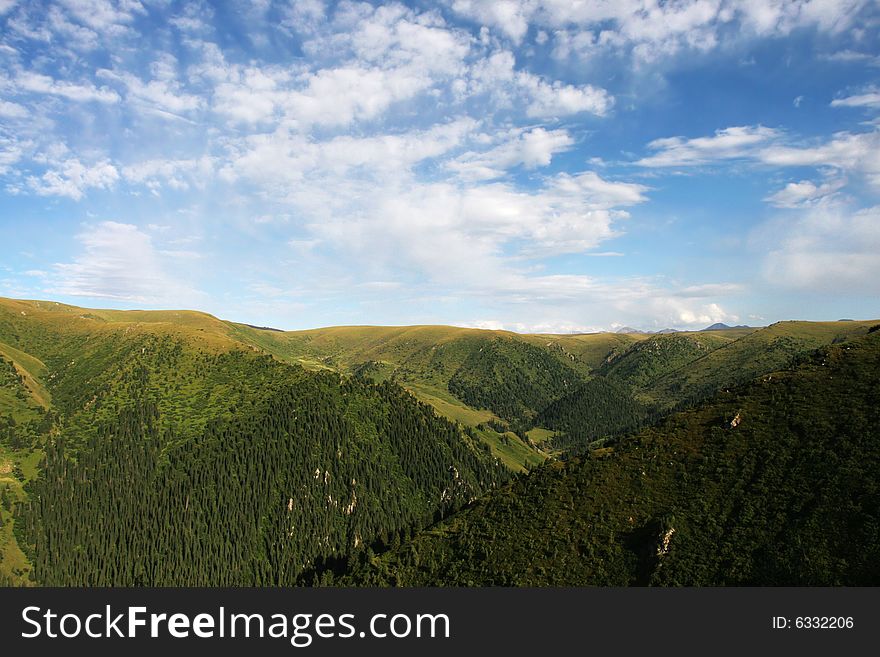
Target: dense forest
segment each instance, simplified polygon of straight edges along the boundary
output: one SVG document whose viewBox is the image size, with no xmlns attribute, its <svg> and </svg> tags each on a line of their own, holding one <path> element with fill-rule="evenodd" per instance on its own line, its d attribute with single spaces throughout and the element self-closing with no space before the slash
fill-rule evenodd
<svg viewBox="0 0 880 657">
<path fill-rule="evenodd" d="M 45 585 L 291 585 L 319 559 L 341 558 L 383 536 L 426 524 L 462 506 L 501 481 L 504 474 L 480 448 L 464 442 L 458 429 L 391 383 L 376 386 L 325 374 L 277 382 L 270 396 L 227 420 L 209 421 L 200 435 L 183 441 L 162 419 L 158 406 L 145 395 L 132 394 L 132 402 L 116 411 L 116 417 L 85 439 L 71 455 L 63 437 L 48 446 L 41 476 L 28 486 L 29 502 L 18 506 L 16 529 L 19 543 L 32 560 L 36 580 Z M 263 356 L 256 361 L 263 368 L 290 368 Z"/>
<path fill-rule="evenodd" d="M 547 406 L 536 418 L 535 425 L 558 431 L 551 443 L 555 449 L 565 452 L 584 448 L 593 442 L 614 436 L 636 428 L 647 420 L 648 410 L 635 399 L 629 387 L 609 378 L 597 377 L 585 383 L 570 393 Z"/>
<path fill-rule="evenodd" d="M 580 382 L 580 378 L 575 371 L 561 362 L 547 351 L 526 343 L 503 340 L 494 340 L 472 354 L 450 380 L 448 386 L 451 392 L 470 406 L 489 409 L 505 420 L 515 424 L 525 424 L 550 403 L 564 395 Z"/>
<path fill-rule="evenodd" d="M 720 394 L 706 404 L 672 416 L 660 424 L 565 461 L 554 462 L 488 495 L 461 513 L 419 534 L 409 544 L 370 560 L 341 581 L 365 585 L 725 585 L 880 585 L 880 330 L 863 338 L 803 356 L 788 370 L 769 374 L 746 386 Z"/>
</svg>

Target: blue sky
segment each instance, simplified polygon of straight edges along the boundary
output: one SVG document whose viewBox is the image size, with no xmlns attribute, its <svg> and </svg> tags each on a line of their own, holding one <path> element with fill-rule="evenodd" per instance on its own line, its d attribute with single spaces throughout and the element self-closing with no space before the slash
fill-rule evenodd
<svg viewBox="0 0 880 657">
<path fill-rule="evenodd" d="M 266 0 L 225 4 L 152 0 L 66 0 L 48 3 L 0 1 L 0 295 L 118 308 L 196 308 L 230 319 L 291 329 L 331 325 L 436 323 L 544 332 L 701 327 L 714 322 L 764 324 L 783 319 L 873 318 L 880 312 L 880 6 L 863 0 L 500 1 L 458 0 L 404 4 Z"/>
</svg>

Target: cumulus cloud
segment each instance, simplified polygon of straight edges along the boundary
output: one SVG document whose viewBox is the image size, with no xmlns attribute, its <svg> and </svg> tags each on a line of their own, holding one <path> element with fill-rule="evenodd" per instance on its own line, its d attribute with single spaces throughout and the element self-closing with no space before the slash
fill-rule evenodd
<svg viewBox="0 0 880 657">
<path fill-rule="evenodd" d="M 880 108 L 880 92 L 875 90 L 871 90 L 861 94 L 858 94 L 836 99 L 831 102 L 831 107 L 857 107 Z"/>
<path fill-rule="evenodd" d="M 0 134 L 0 170 L 11 193 L 83 199 L 92 192 L 113 189 L 155 202 L 156 222 L 170 224 L 187 212 L 218 234 L 239 228 L 289 261 L 265 269 L 295 271 L 299 288 L 377 297 L 382 290 L 472 300 L 487 310 L 474 315 L 517 328 L 575 330 L 605 325 L 611 317 L 637 326 L 647 316 L 657 329 L 736 320 L 728 298 L 743 291 L 733 283 L 683 284 L 572 273 L 623 270 L 637 248 L 608 243 L 627 229 L 631 209 L 647 201 L 653 190 L 635 180 L 659 175 L 661 169 L 737 162 L 768 168 L 816 167 L 817 173 L 793 171 L 766 200 L 779 208 L 812 209 L 836 199 L 844 181 L 867 179 L 880 185 L 877 132 L 842 132 L 804 141 L 779 128 L 759 125 L 722 126 L 712 134 L 681 134 L 651 141 L 633 172 L 608 153 L 604 126 L 640 100 L 599 87 L 622 88 L 616 67 L 596 76 L 592 57 L 624 53 L 641 67 L 686 50 L 705 51 L 742 39 L 782 36 L 805 26 L 831 36 L 851 29 L 866 2 L 689 0 L 600 2 L 448 0 L 443 6 L 304 1 L 241 10 L 241 44 L 222 36 L 225 21 L 204 4 L 181 7 L 161 31 L 137 33 L 159 9 L 128 2 L 68 0 L 41 11 L 22 6 L 9 11 L 0 115 L 16 128 L 29 112 L 37 114 L 28 131 Z M 150 290 L 169 283 L 172 268 L 201 254 L 129 225 L 109 222 L 83 232 L 81 254 L 55 271 L 67 282 L 56 289 L 129 300 L 158 298 Z M 875 108 L 874 88 L 863 88 L 831 101 L 835 107 Z M 130 259 L 149 283 L 142 287 L 114 272 L 120 258 Z M 167 190 L 200 190 L 187 199 L 196 208 L 172 208 Z M 254 293 L 289 290 L 291 281 L 258 281 Z M 11 46 L 29 42 L 42 56 L 28 58 Z M 841 51 L 838 59 L 871 63 L 855 51 Z M 184 121 L 144 121 L 145 111 Z M 579 58 L 584 66 L 552 60 L 552 55 Z M 819 96 L 811 92 L 800 113 L 813 109 Z M 522 315 L 542 317 L 533 324 L 522 324 Z M 849 37 L 822 47 L 859 41 Z"/>
<path fill-rule="evenodd" d="M 656 153 L 635 162 L 639 165 L 652 168 L 696 166 L 734 160 L 742 160 L 778 168 L 807 166 L 831 168 L 844 172 L 862 175 L 873 186 L 880 187 L 880 130 L 860 133 L 840 132 L 825 140 L 800 144 L 779 130 L 760 126 L 742 126 L 717 130 L 713 136 L 687 139 L 682 137 L 661 138 L 650 142 L 647 147 Z M 784 202 L 798 194 L 803 195 L 810 191 L 807 185 L 796 184 L 788 190 L 770 198 Z"/>
<path fill-rule="evenodd" d="M 24 91 L 34 93 L 54 95 L 78 102 L 118 103 L 120 99 L 119 95 L 114 91 L 106 87 L 97 88 L 93 84 L 85 82 L 78 83 L 56 80 L 46 75 L 29 71 L 20 71 L 14 80 L 14 86 L 17 91 Z"/>
<path fill-rule="evenodd" d="M 605 281 L 583 276 L 544 276 L 520 280 L 511 298 L 536 311 L 541 318 L 539 322 L 521 322 L 508 306 L 493 318 L 464 324 L 476 328 L 498 329 L 533 333 L 575 333 L 614 330 L 626 325 L 648 330 L 671 328 L 681 330 L 696 330 L 717 322 L 736 323 L 740 316 L 723 307 L 718 300 L 741 292 L 741 286 L 726 284 L 709 284 L 702 290 L 677 286 L 666 281 L 640 278 L 628 278 L 612 281 Z M 502 312 L 512 313 L 513 317 L 504 320 Z"/>
<path fill-rule="evenodd" d="M 533 75 L 521 74 L 516 79 L 531 99 L 525 111 L 527 116 L 544 118 L 569 115 L 586 112 L 600 116 L 607 114 L 613 105 L 613 99 L 606 90 L 589 85 L 577 86 L 556 81 L 549 83 Z"/>
<path fill-rule="evenodd" d="M 132 183 L 145 185 L 156 194 L 164 184 L 175 190 L 187 190 L 190 186 L 203 187 L 209 183 L 214 173 L 214 162 L 212 158 L 206 156 L 198 159 L 156 159 L 146 160 L 122 167 L 122 177 Z"/>
<path fill-rule="evenodd" d="M 98 77 L 108 80 L 120 82 L 125 88 L 128 100 L 146 108 L 156 110 L 160 113 L 170 115 L 184 114 L 200 108 L 203 104 L 201 97 L 184 91 L 176 75 L 177 62 L 174 57 L 167 55 L 152 64 L 151 68 L 154 78 L 145 82 L 133 74 L 126 72 L 119 73 L 103 68 L 96 73 Z"/>
<path fill-rule="evenodd" d="M 865 8 L 871 5 L 870 0 L 776 0 L 772 2 L 749 0 L 684 0 L 666 3 L 637 0 L 622 0 L 591 2 L 572 2 L 563 0 L 451 0 L 450 7 L 460 15 L 492 28 L 515 43 L 521 42 L 531 29 L 551 31 L 561 46 L 556 52 L 562 56 L 576 54 L 582 57 L 600 50 L 624 51 L 640 61 L 651 61 L 685 50 L 705 51 L 716 47 L 728 40 L 784 36 L 799 28 L 810 27 L 829 34 L 837 34 L 853 26 Z"/>
<path fill-rule="evenodd" d="M 7 138 L 0 135 L 0 175 L 7 173 L 15 164 L 21 160 L 24 155 L 25 149 L 23 144 L 17 138 Z"/>
<path fill-rule="evenodd" d="M 98 31 L 118 31 L 133 21 L 138 14 L 145 14 L 146 10 L 138 0 L 60 0 L 60 4 L 78 21 Z"/>
<path fill-rule="evenodd" d="M 528 169 L 548 166 L 555 154 L 569 149 L 575 142 L 565 129 L 549 130 L 539 127 L 530 129 L 514 129 L 500 135 L 501 143 L 487 151 L 479 152 L 470 151 L 449 162 L 447 166 L 468 179 L 476 180 L 497 178 L 503 176 L 510 169 L 521 166 Z"/>
<path fill-rule="evenodd" d="M 783 167 L 800 166 L 832 167 L 841 171 L 862 174 L 870 184 L 880 188 L 880 131 L 860 133 L 841 132 L 826 141 L 816 144 L 803 146 L 779 144 L 769 146 L 757 152 L 757 159 L 764 164 Z"/>
<path fill-rule="evenodd" d="M 77 158 L 71 158 L 59 163 L 39 177 L 31 176 L 27 179 L 29 187 L 38 194 L 44 196 L 65 196 L 75 200 L 81 200 L 89 188 L 106 189 L 112 188 L 120 178 L 119 173 L 116 167 L 106 159 L 90 164 L 84 164 Z"/>
<path fill-rule="evenodd" d="M 500 107 L 523 105 L 527 116 L 534 118 L 558 118 L 586 112 L 598 116 L 606 116 L 614 106 L 614 97 L 604 89 L 589 84 L 581 85 L 566 84 L 559 81 L 548 80 L 529 71 L 516 69 L 514 54 L 508 50 L 498 50 L 473 64 L 468 72 L 467 81 L 459 80 L 456 88 L 461 95 L 489 94 Z"/>
</svg>

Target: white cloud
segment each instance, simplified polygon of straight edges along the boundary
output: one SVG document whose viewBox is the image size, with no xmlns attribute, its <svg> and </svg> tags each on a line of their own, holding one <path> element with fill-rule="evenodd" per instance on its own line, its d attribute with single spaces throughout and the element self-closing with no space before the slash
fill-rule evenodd
<svg viewBox="0 0 880 657">
<path fill-rule="evenodd" d="M 494 0 L 490 1 L 476 0 L 453 0 L 452 9 L 460 14 L 479 21 L 484 24 L 496 27 L 516 42 L 520 42 L 525 35 L 528 29 L 534 3 L 511 0 Z"/>
<path fill-rule="evenodd" d="M 880 92 L 872 90 L 865 93 L 850 96 L 833 100 L 830 105 L 833 107 L 861 107 L 880 108 Z"/>
<path fill-rule="evenodd" d="M 841 189 L 846 183 L 846 179 L 839 179 L 826 182 L 819 185 L 807 180 L 789 183 L 782 189 L 764 199 L 773 206 L 783 208 L 795 208 L 813 204 L 827 198 Z"/>
<path fill-rule="evenodd" d="M 24 144 L 14 138 L 7 138 L 0 135 L 0 175 L 6 174 L 15 164 L 21 160 L 25 152 Z"/>
<path fill-rule="evenodd" d="M 356 60 L 389 69 L 414 68 L 431 75 L 441 74 L 452 75 L 461 73 L 471 48 L 471 37 L 466 31 L 448 26 L 436 12 L 417 13 L 399 4 L 376 7 L 372 12 L 351 23 L 343 21 L 338 31 L 328 38 L 318 39 L 308 42 L 305 46 L 308 51 L 320 55 L 331 43 L 350 51 Z"/>
<path fill-rule="evenodd" d="M 648 148 L 657 152 L 635 163 L 647 167 L 681 167 L 707 164 L 738 159 L 775 167 L 829 167 L 843 172 L 862 175 L 873 186 L 880 187 L 880 130 L 862 133 L 839 132 L 826 141 L 807 145 L 798 145 L 778 130 L 761 126 L 744 126 L 717 130 L 714 136 L 689 139 L 681 137 L 661 138 L 648 143 Z M 778 198 L 784 201 L 792 195 L 803 194 L 810 190 L 797 184 Z"/>
<path fill-rule="evenodd" d="M 565 173 L 559 174 L 553 182 L 553 187 L 561 193 L 587 199 L 590 206 L 596 208 L 609 208 L 617 206 L 630 206 L 644 202 L 648 199 L 644 195 L 648 188 L 640 184 L 620 182 L 615 182 L 602 179 L 596 172 L 588 171 L 579 174 L 571 175 Z"/>
<path fill-rule="evenodd" d="M 116 35 L 125 32 L 129 24 L 134 20 L 136 15 L 146 13 L 143 5 L 137 0 L 60 0 L 60 4 L 65 7 L 72 17 L 81 23 L 97 31 Z"/>
<path fill-rule="evenodd" d="M 10 101 L 0 100 L 0 116 L 6 119 L 21 119 L 25 118 L 29 115 L 26 107 L 21 106 L 17 103 L 10 103 Z"/>
<path fill-rule="evenodd" d="M 431 78 L 413 69 L 386 69 L 353 64 L 319 70 L 291 78 L 287 72 L 264 70 L 230 68 L 227 73 L 229 80 L 218 85 L 214 95 L 214 110 L 239 122 L 256 123 L 284 118 L 286 124 L 304 131 L 314 125 L 333 126 L 346 126 L 354 122 L 377 118 L 396 102 L 411 99 L 432 85 Z"/>
<path fill-rule="evenodd" d="M 50 7 L 47 16 L 49 25 L 53 33 L 68 46 L 76 50 L 88 51 L 97 48 L 99 44 L 99 35 L 94 31 L 86 27 L 71 22 L 64 13 L 57 7 Z"/>
<path fill-rule="evenodd" d="M 864 175 L 870 184 L 880 188 L 880 131 L 864 133 L 855 133 L 843 132 L 835 134 L 831 139 L 813 146 L 788 146 L 780 144 L 768 146 L 755 154 L 761 163 L 777 166 L 800 166 L 833 167 L 840 170 Z"/>
<path fill-rule="evenodd" d="M 624 325 L 636 326 L 648 330 L 667 328 L 699 330 L 715 322 L 736 323 L 740 317 L 717 303 L 717 297 L 741 293 L 741 287 L 729 284 L 708 284 L 699 289 L 677 287 L 664 281 L 633 278 L 610 281 L 603 281 L 584 276 L 556 276 L 520 278 L 508 289 L 487 287 L 485 293 L 486 303 L 493 304 L 499 299 L 504 300 L 499 312 L 493 319 L 459 324 L 479 328 L 536 333 L 563 333 L 614 330 Z M 522 310 L 516 304 L 527 307 L 533 316 L 541 316 L 541 322 L 524 323 L 520 320 L 499 318 L 501 311 L 521 318 Z"/>
<path fill-rule="evenodd" d="M 98 88 L 89 83 L 75 83 L 56 80 L 48 76 L 30 71 L 21 71 L 12 81 L 16 91 L 25 91 L 33 93 L 49 94 L 66 98 L 78 102 L 117 103 L 120 99 L 119 95 L 114 91 L 105 87 Z"/>
<path fill-rule="evenodd" d="M 517 128 L 497 136 L 502 142 L 488 151 L 480 152 L 469 151 L 448 163 L 448 167 L 470 180 L 491 179 L 501 177 L 510 169 L 519 166 L 529 169 L 548 166 L 555 154 L 567 150 L 575 143 L 566 130 L 547 130 L 543 128 L 522 129 Z"/>
<path fill-rule="evenodd" d="M 310 37 L 303 45 L 304 51 L 312 57 L 313 67 L 245 67 L 227 64 L 219 59 L 210 70 L 221 80 L 214 93 L 214 109 L 238 122 L 253 123 L 283 121 L 286 126 L 305 131 L 314 125 L 336 127 L 378 118 L 396 103 L 413 100 L 424 93 L 441 92 L 452 79 L 466 72 L 465 60 L 471 50 L 471 37 L 463 30 L 449 27 L 436 12 L 418 13 L 399 4 L 376 7 L 343 3 L 330 21 L 309 28 Z M 299 4 L 293 11 L 315 17 L 324 15 L 323 8 Z"/>
<path fill-rule="evenodd" d="M 785 36 L 797 28 L 812 27 L 825 33 L 838 34 L 854 25 L 863 9 L 871 5 L 870 0 L 682 0 L 675 2 L 646 2 L 642 0 L 601 0 L 593 2 L 573 2 L 566 0 L 450 0 L 451 8 L 459 14 L 496 29 L 515 43 L 522 42 L 530 27 L 550 29 L 562 47 L 556 50 L 562 56 L 576 55 L 582 58 L 598 50 L 625 51 L 641 62 L 655 61 L 684 50 L 703 51 L 715 48 L 726 41 Z"/>
<path fill-rule="evenodd" d="M 754 238 L 759 244 L 768 244 L 768 251 L 764 260 L 763 273 L 769 284 L 811 293 L 826 293 L 842 296 L 853 294 L 880 295 L 880 205 L 851 212 L 842 203 L 822 203 L 795 218 L 779 219 L 762 228 Z"/>
<path fill-rule="evenodd" d="M 841 50 L 821 57 L 826 61 L 845 62 L 861 62 L 873 66 L 880 66 L 880 55 L 850 50 Z"/>
<path fill-rule="evenodd" d="M 284 19 L 281 24 L 296 31 L 308 33 L 313 31 L 319 23 L 321 23 L 325 17 L 326 8 L 323 0 L 292 0 L 286 7 L 287 11 Z"/>
<path fill-rule="evenodd" d="M 688 139 L 681 137 L 673 137 L 654 140 L 647 147 L 657 153 L 637 161 L 638 165 L 649 167 L 666 167 L 700 165 L 716 161 L 748 157 L 753 155 L 758 147 L 766 145 L 780 136 L 780 131 L 758 125 L 733 127 L 717 130 L 713 136 Z"/>
<path fill-rule="evenodd" d="M 133 225 L 107 221 L 88 228 L 77 237 L 82 249 L 71 263 L 56 264 L 49 283 L 51 293 L 150 304 L 159 303 L 178 307 L 193 299 L 195 293 L 168 272 L 161 256 L 154 247 L 151 237 Z"/>
<path fill-rule="evenodd" d="M 107 160 L 102 160 L 90 165 L 83 164 L 78 158 L 71 158 L 59 163 L 39 177 L 31 176 L 27 178 L 28 186 L 41 196 L 66 196 L 75 200 L 80 200 L 88 189 L 92 188 L 101 189 L 111 189 L 119 179 L 119 173 L 116 167 Z"/>
<path fill-rule="evenodd" d="M 642 185 L 605 181 L 590 171 L 576 176 L 560 175 L 548 180 L 543 188 L 527 193 L 510 184 L 497 182 L 473 186 L 459 186 L 447 183 L 418 183 L 408 178 L 381 188 L 341 183 L 312 191 L 304 199 L 296 195 L 291 199 L 307 217 L 310 232 L 337 253 L 342 260 L 369 269 L 408 271 L 437 285 L 451 286 L 472 294 L 486 288 L 514 297 L 568 293 L 573 279 L 531 278 L 522 273 L 522 259 L 589 251 L 619 232 L 614 226 L 628 216 L 620 207 L 645 201 Z"/>
<path fill-rule="evenodd" d="M 379 68 L 366 68 L 355 66 L 345 66 L 333 69 L 324 69 L 307 76 L 305 87 L 300 91 L 293 91 L 286 99 L 285 115 L 300 125 L 320 125 L 343 126 L 358 120 L 365 120 L 377 117 L 396 102 L 411 98 L 431 85 L 430 79 L 417 71 L 404 69 L 387 70 Z"/>
<path fill-rule="evenodd" d="M 527 116 L 545 118 L 571 115 L 583 112 L 587 112 L 600 116 L 607 114 L 613 105 L 614 100 L 606 90 L 589 85 L 576 86 L 555 81 L 550 83 L 534 75 L 521 71 L 516 78 L 519 84 L 531 99 L 526 109 Z"/>
<path fill-rule="evenodd" d="M 211 179 L 214 173 L 214 162 L 212 158 L 206 156 L 198 159 L 159 159 L 147 160 L 122 167 L 122 177 L 129 182 L 137 184 L 143 184 L 156 193 L 164 185 L 177 190 L 186 190 L 192 186 L 203 188 Z"/>
<path fill-rule="evenodd" d="M 97 77 L 120 82 L 126 87 L 126 99 L 131 103 L 157 110 L 162 114 L 179 115 L 199 109 L 203 103 L 201 97 L 184 91 L 176 75 L 177 60 L 168 54 L 151 65 L 154 78 L 145 82 L 136 76 L 126 72 L 119 73 L 106 69 L 97 70 Z"/>
</svg>

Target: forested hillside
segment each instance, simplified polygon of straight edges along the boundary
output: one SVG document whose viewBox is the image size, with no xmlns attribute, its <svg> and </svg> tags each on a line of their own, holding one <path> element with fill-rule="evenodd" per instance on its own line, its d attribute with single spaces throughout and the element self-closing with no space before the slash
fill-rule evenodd
<svg viewBox="0 0 880 657">
<path fill-rule="evenodd" d="M 674 415 L 658 425 L 567 461 L 556 461 L 496 491 L 464 511 L 415 537 L 411 543 L 365 563 L 345 583 L 419 586 L 424 585 L 880 585 L 880 329 L 867 336 L 815 352 L 787 370 L 771 373 L 746 386 L 721 394 L 700 407 Z"/>
<path fill-rule="evenodd" d="M 550 443 L 555 450 L 566 451 L 581 449 L 593 442 L 635 429 L 648 419 L 649 410 L 634 398 L 631 388 L 612 379 L 597 376 L 546 407 L 536 419 L 534 424 L 556 431 Z"/>
<path fill-rule="evenodd" d="M 449 390 L 468 405 L 478 408 L 487 408 L 503 419 L 516 424 L 528 424 L 539 411 L 563 396 L 580 383 L 581 379 L 575 371 L 551 356 L 548 352 L 524 342 L 497 339 L 489 343 L 476 352 L 471 354 L 449 381 Z"/>
<path fill-rule="evenodd" d="M 777 410 L 744 413 L 731 437 L 750 436 L 751 443 L 717 454 L 690 429 L 680 435 L 659 421 L 673 409 L 691 408 L 739 383 L 791 365 L 815 347 L 835 343 L 833 353 L 850 353 L 874 324 L 863 322 L 785 322 L 762 329 L 662 335 L 529 335 L 448 327 L 347 327 L 287 332 L 231 323 L 195 311 L 95 311 L 51 302 L 0 299 L 0 584 L 307 584 L 333 581 L 463 506 L 476 504 L 439 532 L 452 532 L 465 552 L 422 535 L 401 558 L 400 582 L 550 582 L 553 559 L 527 576 L 455 564 L 462 553 L 470 563 L 500 549 L 506 569 L 525 556 L 504 553 L 505 540 L 528 542 L 556 535 L 554 553 L 567 554 L 565 531 L 600 531 L 580 549 L 599 555 L 607 576 L 576 574 L 585 581 L 649 581 L 629 550 L 672 513 L 666 506 L 685 490 L 710 506 L 697 512 L 684 497 L 675 503 L 679 541 L 719 541 L 687 527 L 728 527 L 739 521 L 725 505 L 730 486 L 751 487 L 751 473 L 777 458 L 760 439 L 775 434 L 800 480 L 791 484 L 797 491 L 812 484 L 810 466 L 790 461 L 796 442 L 778 408 L 801 409 L 798 395 L 782 397 Z M 642 428 L 655 450 L 637 478 L 632 463 L 634 452 L 622 436 Z M 589 450 L 588 456 L 553 462 L 483 502 L 483 497 L 510 478 L 554 459 L 568 459 Z M 449 561 L 448 577 L 405 560 L 425 547 L 438 569 Z M 820 450 L 820 467 L 869 467 Z M 399 580 L 379 567 L 359 572 L 364 582 Z M 493 524 L 487 543 L 466 519 L 484 516 Z M 654 462 L 677 464 L 678 480 L 657 473 Z M 797 516 L 790 507 L 765 510 L 776 519 Z M 731 476 L 711 488 L 706 462 L 718 463 L 711 477 Z M 709 564 L 698 581 L 711 581 L 722 567 Z M 854 418 L 868 402 L 864 396 L 851 399 Z M 599 502 L 599 521 L 580 516 Z M 631 509 L 632 521 L 619 527 L 620 509 Z M 534 505 L 533 485 L 549 506 Z M 731 420 L 714 418 L 706 426 L 716 428 Z M 706 458 L 679 462 L 695 450 Z M 705 409 L 676 417 L 703 417 Z M 788 499 L 769 482 L 776 499 Z"/>
<path fill-rule="evenodd" d="M 32 560 L 37 582 L 48 585 L 290 585 L 318 559 L 341 558 L 382 536 L 421 526 L 477 497 L 501 481 L 501 470 L 491 467 L 485 453 L 464 442 L 458 430 L 395 386 L 373 386 L 327 374 L 278 382 L 256 408 L 226 421 L 211 421 L 199 436 L 182 442 L 171 429 L 162 429 L 161 412 L 150 400 L 124 407 L 118 420 L 105 425 L 70 457 L 63 438 L 48 448 L 42 475 L 28 486 L 31 502 L 20 505 L 15 521 L 19 543 Z M 263 358 L 262 367 L 280 367 Z"/>
<path fill-rule="evenodd" d="M 228 338 L 221 323 L 206 316 L 186 316 L 182 322 L 121 322 L 60 308 L 20 305 L 0 315 L 1 339 L 46 364 L 42 383 L 52 398 L 51 418 L 26 434 L 11 414 L 4 425 L 0 486 L 7 502 L 0 517 L 4 554 L 18 554 L 3 575 L 12 582 L 27 577 L 39 584 L 291 584 L 317 561 L 344 557 L 357 546 L 426 524 L 499 484 L 508 473 L 482 441 L 476 440 L 395 385 L 341 378 L 336 372 L 311 373 Z M 4 387 L 26 406 L 34 395 L 5 360 Z"/>
</svg>

